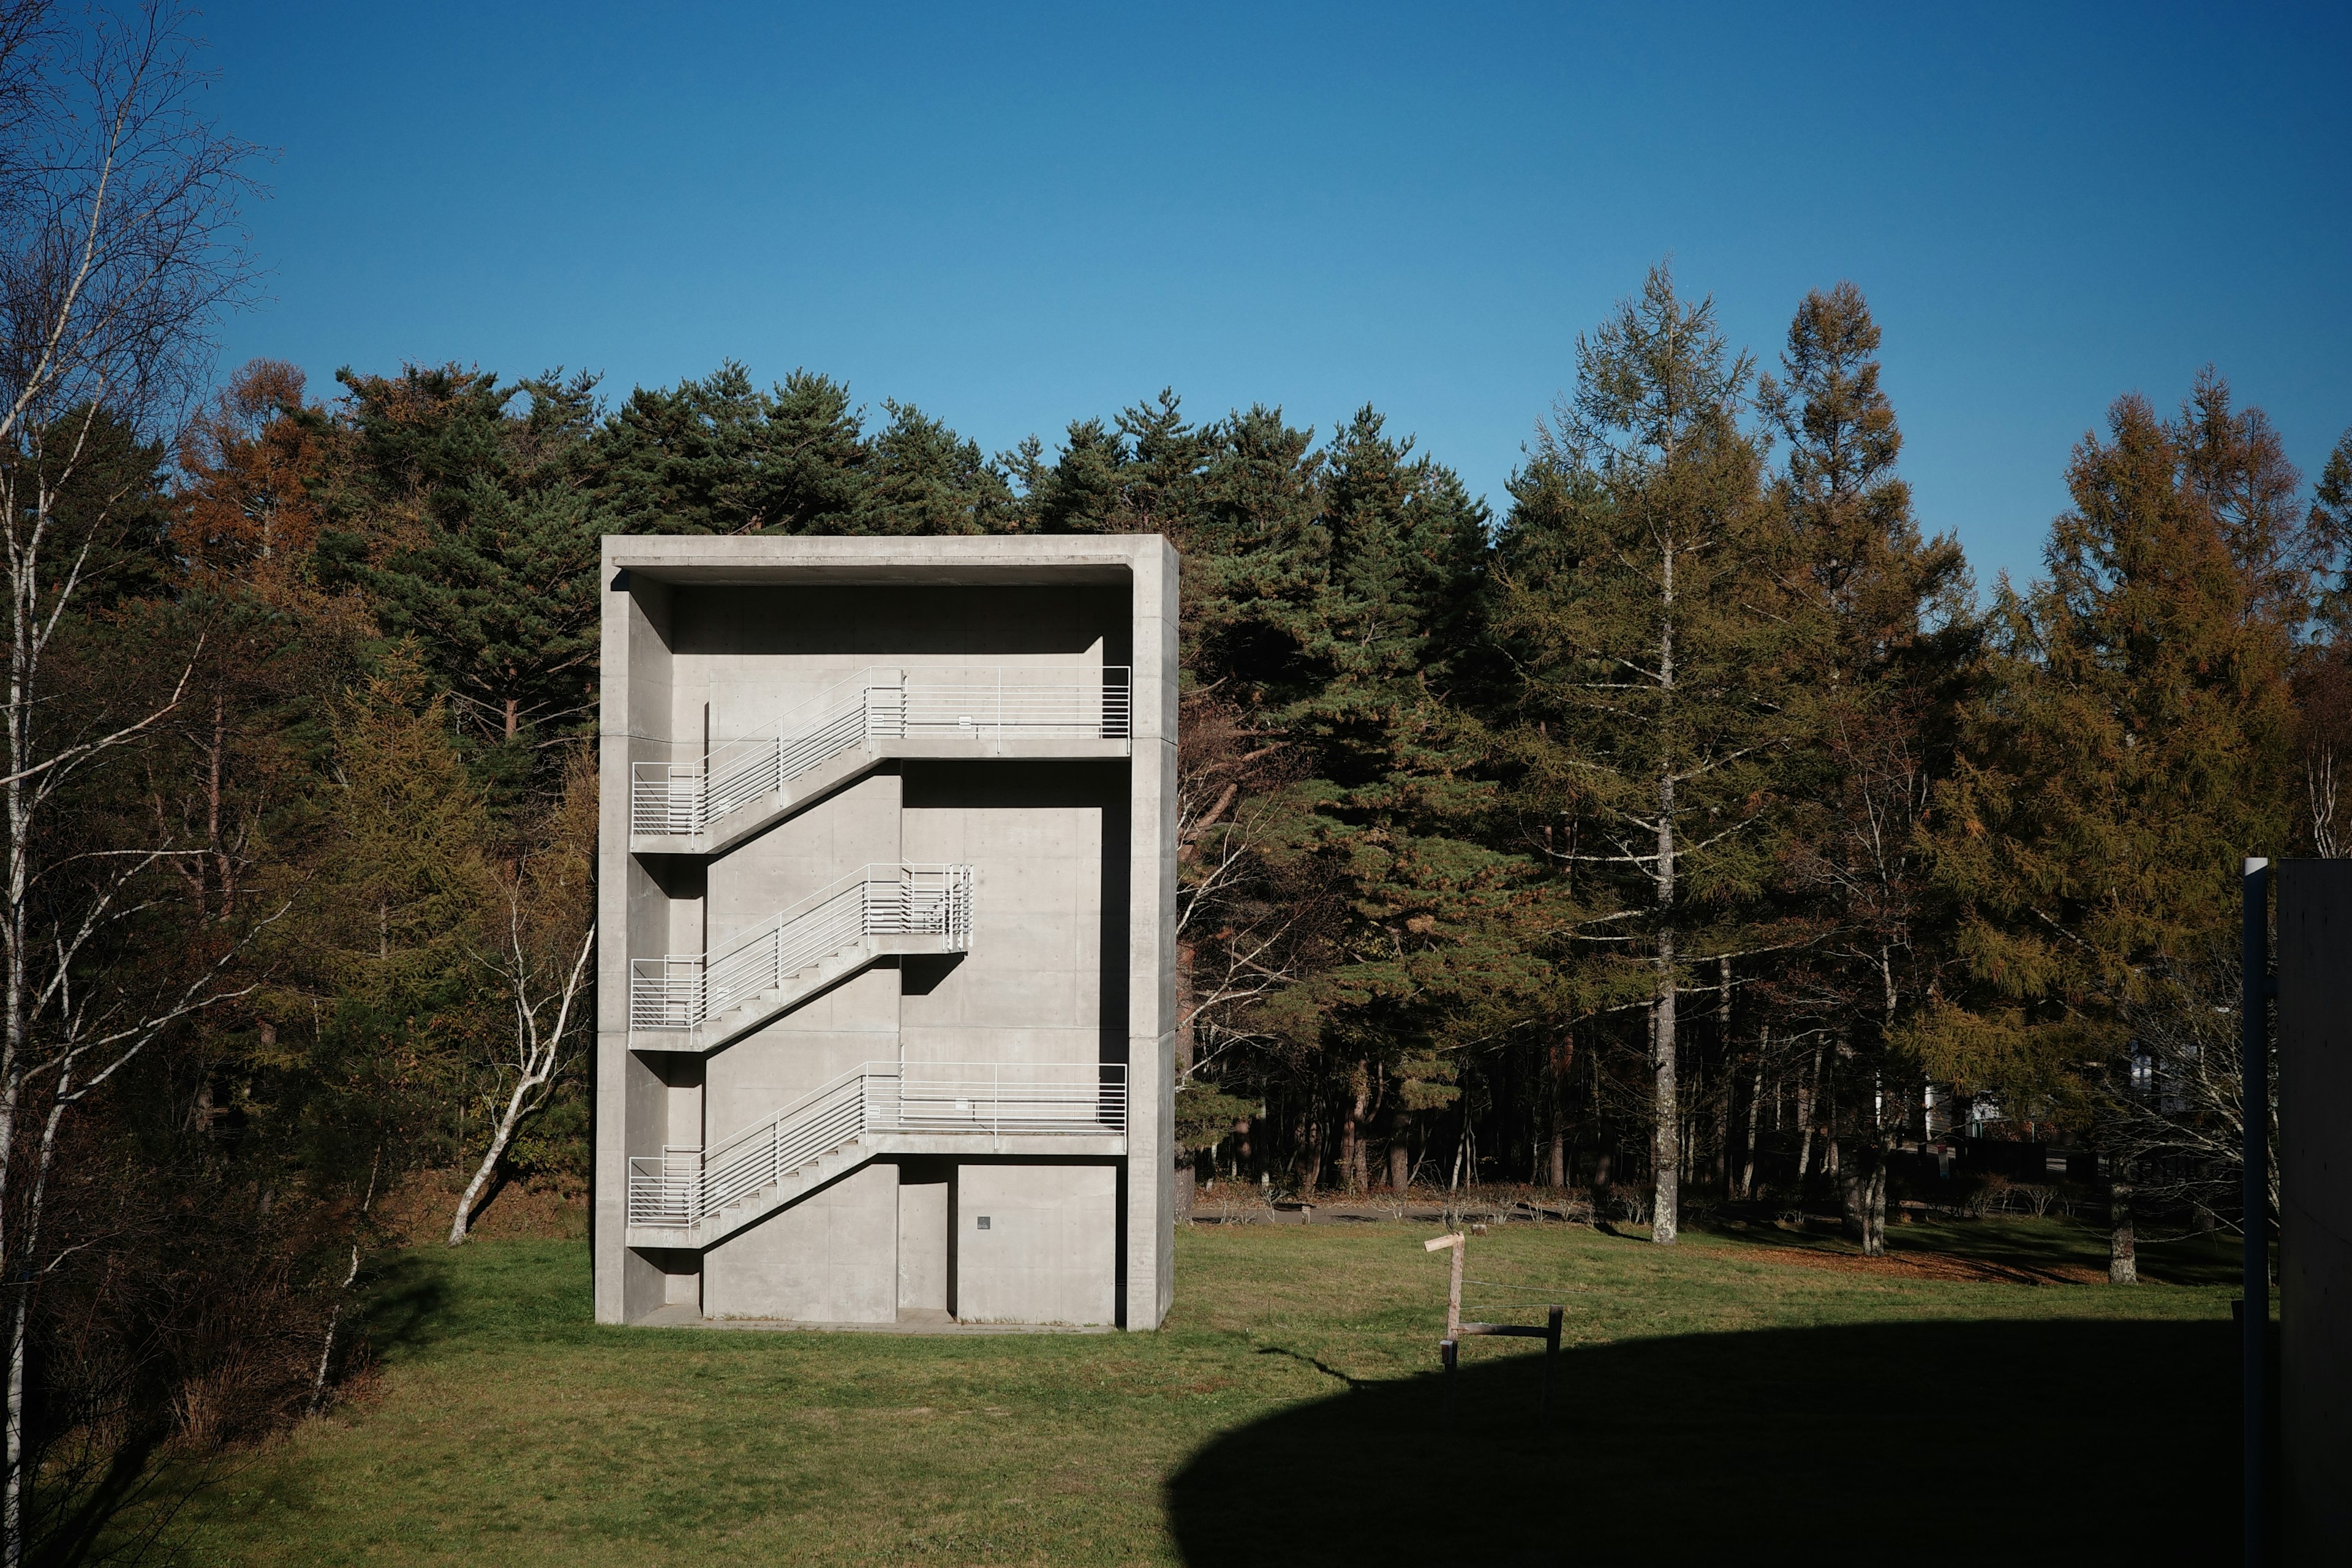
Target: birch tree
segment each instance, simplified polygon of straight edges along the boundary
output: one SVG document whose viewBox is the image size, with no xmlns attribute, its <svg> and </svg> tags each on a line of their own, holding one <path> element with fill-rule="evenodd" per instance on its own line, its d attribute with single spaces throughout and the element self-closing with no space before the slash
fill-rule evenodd
<svg viewBox="0 0 2352 1568">
<path fill-rule="evenodd" d="M 456 1207 L 447 1238 L 452 1247 L 467 1241 L 472 1219 L 526 1119 L 542 1110 L 581 1050 L 591 1017 L 588 994 L 594 943 L 593 872 L 596 837 L 596 782 L 588 752 L 574 753 L 564 795 L 533 842 L 511 864 L 495 871 L 500 945 L 478 957 L 480 968 L 506 1005 L 509 1033 L 504 1058 L 493 1065 L 486 1107 L 490 1129 L 484 1152 Z"/>
<path fill-rule="evenodd" d="M 1577 386 L 1541 426 L 1529 467 L 1517 477 L 1498 566 L 1498 634 L 1516 665 L 1523 808 L 1560 826 L 1541 852 L 1573 875 L 1591 916 L 1582 938 L 1636 971 L 1649 1016 L 1654 1241 L 1670 1246 L 1677 1237 L 1683 1109 L 1678 1078 L 1678 1000 L 1692 965 L 1748 944 L 1744 924 L 1771 876 L 1777 824 L 1776 770 L 1796 722 L 1790 701 L 1807 635 L 1802 602 L 1786 591 L 1785 543 L 1762 497 L 1759 450 L 1740 427 L 1751 363 L 1725 346 L 1709 300 L 1684 300 L 1663 265 L 1579 347 Z"/>
<path fill-rule="evenodd" d="M 65 1154 L 61 1123 L 176 1022 L 221 1000 L 234 942 L 154 984 L 152 967 L 111 963 L 153 899 L 151 884 L 187 847 L 163 842 L 99 851 L 58 833 L 60 792 L 138 743 L 179 700 L 138 714 L 63 698 L 57 642 L 103 572 L 120 526 L 121 492 L 89 483 L 86 465 L 110 425 L 163 436 L 209 367 L 208 325 L 250 280 L 236 223 L 249 153 L 195 111 L 200 85 L 183 15 L 168 5 L 84 17 L 78 32 L 39 0 L 0 0 L 0 545 L 5 547 L 7 688 L 0 725 L 5 731 L 5 898 L 0 898 L 0 1264 L 8 1278 L 5 1503 L 0 1503 L 0 1559 L 16 1564 L 27 1552 L 26 1487 L 35 1459 L 26 1419 L 28 1324 L 34 1290 L 57 1259 L 44 1253 L 43 1203 Z"/>
</svg>

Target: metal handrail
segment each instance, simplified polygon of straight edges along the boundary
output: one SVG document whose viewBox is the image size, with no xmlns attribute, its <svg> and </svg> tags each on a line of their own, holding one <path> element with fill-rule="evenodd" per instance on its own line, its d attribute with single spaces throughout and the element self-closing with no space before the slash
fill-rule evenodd
<svg viewBox="0 0 2352 1568">
<path fill-rule="evenodd" d="M 715 743 L 703 759 L 691 763 L 639 762 L 632 764 L 631 832 L 641 835 L 697 834 L 849 751 L 883 742 L 913 739 L 1127 739 L 1131 724 L 1131 669 L 1128 667 L 982 666 L 864 669 L 831 686 L 774 722 L 742 737 Z"/>
<path fill-rule="evenodd" d="M 814 963 L 858 944 L 868 936 L 933 935 L 941 938 L 941 952 L 965 952 L 971 943 L 973 868 L 968 864 L 871 864 L 839 879 L 740 936 L 721 952 L 632 960 L 628 1015 L 631 1029 L 687 1029 L 728 1012 L 756 995 L 777 990 Z"/>
<path fill-rule="evenodd" d="M 659 1155 L 630 1158 L 626 1222 L 632 1226 L 684 1229 L 734 1207 L 869 1133 L 889 1131 L 1004 1135 L 1117 1135 L 1127 1133 L 1128 1086 L 1123 1064 L 1062 1066 L 1001 1063 L 908 1064 L 867 1062 L 815 1089 L 769 1117 L 708 1148 L 667 1145 Z"/>
</svg>

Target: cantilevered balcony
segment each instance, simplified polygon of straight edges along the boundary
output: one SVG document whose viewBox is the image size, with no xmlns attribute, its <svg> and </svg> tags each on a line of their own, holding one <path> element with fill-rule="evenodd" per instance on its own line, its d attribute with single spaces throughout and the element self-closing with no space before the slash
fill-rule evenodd
<svg viewBox="0 0 2352 1568">
<path fill-rule="evenodd" d="M 1130 732 L 1130 671 L 1125 667 L 975 666 L 863 669 L 753 734 L 713 743 L 704 754 L 632 764 L 631 847 L 637 853 L 718 854 L 844 786 L 884 759 L 927 757 L 1093 758 L 1129 755 Z"/>
</svg>

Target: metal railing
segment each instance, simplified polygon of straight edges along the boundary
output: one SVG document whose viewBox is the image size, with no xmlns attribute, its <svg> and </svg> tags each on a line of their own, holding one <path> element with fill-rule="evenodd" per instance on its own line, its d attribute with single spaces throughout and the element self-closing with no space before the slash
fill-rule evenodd
<svg viewBox="0 0 2352 1568">
<path fill-rule="evenodd" d="M 914 739 L 1025 740 L 1041 739 L 1127 739 L 1131 730 L 1131 672 L 1128 667 L 990 666 L 864 669 L 829 688 L 777 721 L 746 736 L 713 744 L 704 758 L 689 763 L 640 762 L 632 766 L 631 831 L 642 835 L 697 834 L 849 751 L 879 742 Z"/>
<path fill-rule="evenodd" d="M 871 1132 L 1125 1136 L 1129 1089 L 1123 1065 L 1046 1066 L 1003 1063 L 903 1064 L 869 1061 L 805 1095 L 763 1121 L 709 1148 L 666 1146 L 660 1155 L 631 1158 L 627 1199 L 628 1225 L 684 1229 L 746 1201 Z"/>
<path fill-rule="evenodd" d="M 628 1015 L 631 1029 L 686 1029 L 724 1015 L 752 997 L 779 989 L 812 965 L 875 936 L 931 935 L 941 938 L 941 952 L 965 951 L 971 940 L 973 870 L 970 865 L 873 864 L 852 873 L 737 938 L 721 952 L 632 960 Z"/>
</svg>

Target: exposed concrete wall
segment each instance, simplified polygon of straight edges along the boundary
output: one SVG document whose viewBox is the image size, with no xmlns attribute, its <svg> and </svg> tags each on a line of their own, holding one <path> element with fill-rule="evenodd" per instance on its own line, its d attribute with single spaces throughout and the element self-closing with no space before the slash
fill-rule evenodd
<svg viewBox="0 0 2352 1568">
<path fill-rule="evenodd" d="M 787 819 L 709 863 L 709 938 L 714 950 L 727 948 L 739 936 L 864 865 L 921 858 L 901 852 L 901 781 L 893 772 L 862 777 L 814 809 Z"/>
<path fill-rule="evenodd" d="M 608 540 L 603 567 L 604 600 L 601 632 L 602 704 L 599 749 L 599 865 L 594 1191 L 592 1227 L 594 1312 L 599 1321 L 620 1322 L 661 1304 L 661 1271 L 644 1258 L 628 1257 L 624 1244 L 627 1158 L 647 1141 L 661 1096 L 652 1074 L 629 1060 L 626 1018 L 628 958 L 644 922 L 665 913 L 649 876 L 627 853 L 630 763 L 654 750 L 646 739 L 667 729 L 671 588 L 651 578 L 631 578 L 616 567 Z"/>
<path fill-rule="evenodd" d="M 2352 1451 L 2352 860 L 2288 860 L 2278 867 L 2278 1055 L 2281 1320 L 2280 1489 L 2288 1563 L 2352 1563 L 2352 1489 L 2346 1485 L 2344 1455 Z"/>
<path fill-rule="evenodd" d="M 898 1301 L 898 1166 L 878 1162 L 861 1167 L 821 1191 L 709 1249 L 703 1263 L 702 1308 L 707 1316 L 771 1318 L 818 1322 L 869 1323 L 896 1321 Z"/>
<path fill-rule="evenodd" d="M 950 1307 L 950 1259 L 951 1168 L 946 1162 L 927 1160 L 900 1163 L 898 1185 L 898 1307 L 903 1310 L 944 1311 Z"/>
<path fill-rule="evenodd" d="M 982 1171 L 981 1194 L 1003 1205 L 1045 1252 L 1001 1247 L 974 1262 L 980 1310 L 1013 1321 L 1029 1301 L 1045 1320 L 1158 1325 L 1173 1290 L 1169 1255 L 1172 1105 L 1176 584 L 1174 552 L 1158 539 L 887 540 L 608 539 L 609 580 L 604 669 L 630 672 L 604 689 L 602 931 L 615 935 L 601 951 L 595 1305 L 600 1321 L 626 1321 L 698 1292 L 709 1313 L 877 1321 L 899 1301 L 961 1296 L 967 1236 L 946 1215 L 966 1169 Z M 709 1146 L 864 1060 L 1123 1064 L 1129 1089 L 1129 1159 L 1114 1166 L 987 1161 L 899 1190 L 898 1165 L 872 1165 L 700 1254 L 656 1248 L 623 1257 L 625 1158 L 672 1142 Z M 723 854 L 628 854 L 629 761 L 698 759 L 705 740 L 757 731 L 862 668 L 1132 666 L 1130 759 L 912 761 L 882 768 Z M 867 970 L 707 1057 L 629 1051 L 625 1026 L 628 958 L 716 948 L 862 864 L 893 861 L 969 862 L 977 870 L 971 952 Z"/>
<path fill-rule="evenodd" d="M 1100 1325 L 1116 1321 L 1118 1256 L 1117 1170 L 1110 1165 L 966 1163 L 958 1177 L 957 1315 L 961 1321 Z"/>
<path fill-rule="evenodd" d="M 867 1060 L 894 1058 L 898 1052 L 899 975 L 894 969 L 863 971 L 714 1054 L 709 1060 L 709 1101 L 702 1132 L 713 1144 Z M 791 819 L 711 863 L 711 941 L 717 948 L 862 865 L 899 860 L 900 779 L 889 774 L 867 777 L 809 812 Z"/>
<path fill-rule="evenodd" d="M 669 738 L 681 744 L 700 742 L 707 707 L 710 735 L 719 740 L 756 732 L 867 668 L 1015 667 L 1091 668 L 1130 664 L 1127 593 L 1107 586 L 1008 586 L 977 594 L 969 588 L 929 586 L 814 588 L 771 585 L 690 587 L 678 591 L 677 653 L 672 664 Z"/>
<path fill-rule="evenodd" d="M 900 978 L 896 969 L 877 968 L 862 972 L 709 1058 L 709 1091 L 703 1130 L 712 1145 L 754 1123 L 867 1060 L 891 1060 L 897 1050 Z"/>
<path fill-rule="evenodd" d="M 967 863 L 975 867 L 971 948 L 900 1002 L 899 1026 L 907 1061 L 1090 1064 L 1105 1059 L 1105 994 L 1123 995 L 1126 907 L 1121 889 L 1106 898 L 1105 819 L 1124 829 L 1124 764 L 973 762 L 907 763 L 903 843 L 910 860 Z M 1124 1060 L 1126 1044 L 1114 1024 L 1109 1060 Z"/>
<path fill-rule="evenodd" d="M 1135 682 L 1129 846 L 1130 880 L 1129 1031 L 1129 1100 L 1124 1324 L 1130 1329 L 1157 1328 L 1172 1303 L 1173 1149 L 1172 1105 L 1175 1038 L 1176 852 L 1179 629 L 1180 589 L 1176 552 L 1166 541 L 1153 538 L 1134 562 L 1132 595 Z"/>
</svg>

